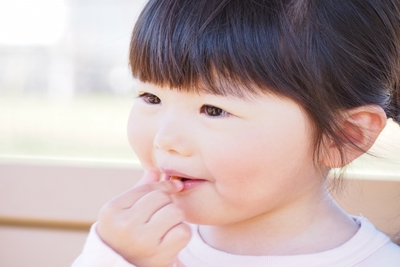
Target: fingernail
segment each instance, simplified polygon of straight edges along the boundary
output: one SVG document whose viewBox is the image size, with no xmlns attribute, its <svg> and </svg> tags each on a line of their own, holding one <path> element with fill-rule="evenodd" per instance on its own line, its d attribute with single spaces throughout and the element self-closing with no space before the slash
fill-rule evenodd
<svg viewBox="0 0 400 267">
<path fill-rule="evenodd" d="M 182 189 L 183 185 L 181 181 L 177 180 L 170 180 L 174 185 L 174 187 L 178 189 Z"/>
</svg>

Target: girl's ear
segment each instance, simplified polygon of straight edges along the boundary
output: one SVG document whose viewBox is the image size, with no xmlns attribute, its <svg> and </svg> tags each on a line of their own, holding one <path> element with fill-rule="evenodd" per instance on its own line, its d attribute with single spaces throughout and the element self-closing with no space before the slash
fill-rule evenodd
<svg viewBox="0 0 400 267">
<path fill-rule="evenodd" d="M 341 136 L 342 146 L 342 150 L 341 152 L 334 140 L 325 140 L 324 150 L 322 154 L 322 161 L 328 168 L 339 168 L 348 164 L 358 157 L 365 153 L 374 143 L 385 126 L 387 121 L 387 117 L 385 112 L 380 106 L 374 105 L 365 105 L 342 112 L 342 118 L 339 125 L 341 129 L 339 136 Z"/>
</svg>

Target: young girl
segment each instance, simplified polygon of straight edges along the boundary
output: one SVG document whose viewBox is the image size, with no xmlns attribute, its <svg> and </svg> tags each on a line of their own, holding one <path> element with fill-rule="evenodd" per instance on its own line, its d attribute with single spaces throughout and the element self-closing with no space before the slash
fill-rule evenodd
<svg viewBox="0 0 400 267">
<path fill-rule="evenodd" d="M 400 248 L 363 218 L 348 215 L 332 200 L 327 189 L 327 175 L 331 168 L 343 167 L 368 150 L 373 144 L 389 118 L 400 122 L 400 2 L 396 0 L 219 0 L 150 0 L 144 9 L 133 31 L 130 53 L 130 61 L 133 75 L 140 80 L 137 90 L 138 97 L 132 109 L 128 129 L 130 143 L 142 163 L 145 173 L 141 181 L 134 187 L 106 204 L 92 229 L 83 252 L 73 266 L 201 267 L 268 266 L 350 266 L 389 267 L 400 266 Z"/>
</svg>

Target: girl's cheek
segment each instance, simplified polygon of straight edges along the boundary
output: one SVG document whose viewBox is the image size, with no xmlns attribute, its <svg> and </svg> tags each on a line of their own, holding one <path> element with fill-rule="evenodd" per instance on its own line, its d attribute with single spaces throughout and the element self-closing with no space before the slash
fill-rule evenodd
<svg viewBox="0 0 400 267">
<path fill-rule="evenodd" d="M 151 122 L 147 121 L 141 113 L 136 112 L 135 108 L 132 109 L 128 122 L 127 132 L 129 144 L 142 164 L 143 168 L 147 169 L 154 168 L 152 151 L 153 145 L 153 134 L 151 130 L 153 128 Z"/>
</svg>

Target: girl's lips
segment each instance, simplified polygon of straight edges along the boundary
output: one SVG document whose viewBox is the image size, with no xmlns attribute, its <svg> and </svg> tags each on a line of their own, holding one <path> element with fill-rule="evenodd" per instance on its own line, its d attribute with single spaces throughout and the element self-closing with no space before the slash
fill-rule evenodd
<svg viewBox="0 0 400 267">
<path fill-rule="evenodd" d="M 183 185 L 183 189 L 180 192 L 188 190 L 196 187 L 207 181 L 205 179 L 201 179 L 193 177 L 190 176 L 185 174 L 174 171 L 168 170 L 166 170 L 164 171 L 165 175 L 165 180 L 177 180 L 181 181 Z"/>
<path fill-rule="evenodd" d="M 205 182 L 206 182 L 206 180 L 198 179 L 190 179 L 186 180 L 181 180 L 183 184 L 183 188 L 180 192 L 188 190 L 196 187 L 200 185 Z"/>
<path fill-rule="evenodd" d="M 163 171 L 163 172 L 165 175 L 165 180 L 169 180 L 173 179 L 178 180 L 186 179 L 199 180 L 204 180 L 196 177 L 195 177 L 182 173 L 174 171 Z"/>
</svg>

